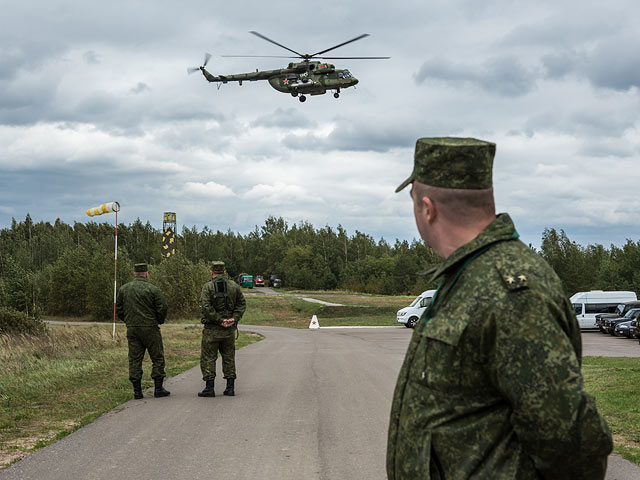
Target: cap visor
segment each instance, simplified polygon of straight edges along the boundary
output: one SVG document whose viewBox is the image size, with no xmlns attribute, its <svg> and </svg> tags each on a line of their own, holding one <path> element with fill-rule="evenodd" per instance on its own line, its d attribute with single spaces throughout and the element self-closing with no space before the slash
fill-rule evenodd
<svg viewBox="0 0 640 480">
<path fill-rule="evenodd" d="M 399 186 L 397 188 L 395 191 L 395 193 L 397 193 L 404 189 L 406 186 L 413 182 L 413 177 L 412 175 L 408 178 Z"/>
</svg>

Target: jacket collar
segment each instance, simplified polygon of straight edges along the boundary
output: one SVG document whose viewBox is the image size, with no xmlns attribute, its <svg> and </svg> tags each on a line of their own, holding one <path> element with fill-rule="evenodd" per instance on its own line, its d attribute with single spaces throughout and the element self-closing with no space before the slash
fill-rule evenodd
<svg viewBox="0 0 640 480">
<path fill-rule="evenodd" d="M 426 274 L 430 276 L 430 282 L 435 280 L 452 269 L 457 266 L 467 258 L 482 249 L 494 243 L 507 240 L 516 239 L 519 237 L 512 220 L 506 212 L 498 215 L 495 220 L 484 229 L 478 236 L 468 243 L 460 247 L 452 253 L 449 257 L 439 264 L 427 271 Z"/>
</svg>

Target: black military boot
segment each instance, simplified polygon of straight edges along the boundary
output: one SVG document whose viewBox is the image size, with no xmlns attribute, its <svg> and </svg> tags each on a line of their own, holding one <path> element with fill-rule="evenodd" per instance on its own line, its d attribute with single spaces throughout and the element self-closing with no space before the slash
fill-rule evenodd
<svg viewBox="0 0 640 480">
<path fill-rule="evenodd" d="M 155 378 L 154 381 L 155 382 L 154 397 L 158 398 L 159 397 L 165 397 L 170 395 L 170 392 L 163 388 L 163 379 L 161 378 Z"/>
<path fill-rule="evenodd" d="M 206 380 L 205 382 L 206 384 L 204 390 L 198 393 L 199 398 L 200 397 L 215 397 L 214 384 L 214 380 Z"/>
<path fill-rule="evenodd" d="M 227 378 L 227 385 L 223 393 L 223 395 L 230 396 L 234 396 L 235 394 L 234 389 L 234 385 L 235 379 L 231 378 Z"/>
<path fill-rule="evenodd" d="M 140 399 L 144 398 L 143 395 L 141 385 L 141 380 L 136 380 L 138 381 L 132 381 L 134 392 L 134 399 Z"/>
</svg>

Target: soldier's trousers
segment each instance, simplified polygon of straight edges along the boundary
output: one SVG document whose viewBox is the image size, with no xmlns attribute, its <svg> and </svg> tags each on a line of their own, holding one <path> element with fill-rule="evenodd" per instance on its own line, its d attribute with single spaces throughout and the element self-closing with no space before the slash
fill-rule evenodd
<svg viewBox="0 0 640 480">
<path fill-rule="evenodd" d="M 165 363 L 163 345 L 160 329 L 159 327 L 127 327 L 129 371 L 129 379 L 133 382 L 141 379 L 143 374 L 142 365 L 142 361 L 146 351 L 148 351 L 152 362 L 152 368 L 151 377 L 155 379 L 163 379 L 165 376 Z"/>
<path fill-rule="evenodd" d="M 221 336 L 219 332 L 205 328 L 203 332 L 201 348 L 200 366 L 204 381 L 213 380 L 216 376 L 216 361 L 219 350 L 222 358 L 222 368 L 224 379 L 236 379 L 235 356 L 235 329 L 231 328 L 228 329 L 229 333 Z"/>
</svg>

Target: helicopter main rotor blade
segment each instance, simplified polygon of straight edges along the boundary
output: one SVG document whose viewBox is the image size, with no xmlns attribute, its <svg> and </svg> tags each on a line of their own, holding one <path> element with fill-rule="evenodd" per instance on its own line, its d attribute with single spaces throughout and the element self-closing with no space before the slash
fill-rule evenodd
<svg viewBox="0 0 640 480">
<path fill-rule="evenodd" d="M 271 39 L 255 31 L 250 31 L 249 33 L 253 34 L 258 37 L 269 42 L 274 44 L 291 52 L 294 53 L 300 57 L 304 57 L 304 55 L 303 55 L 298 52 L 278 43 Z"/>
<path fill-rule="evenodd" d="M 374 57 L 376 56 L 370 57 L 372 56 L 366 57 L 327 57 L 321 56 L 323 57 L 315 57 L 313 58 L 324 59 L 388 59 L 392 58 L 388 56 Z"/>
<path fill-rule="evenodd" d="M 300 57 L 287 56 L 271 55 L 221 55 L 221 57 L 242 58 L 250 57 L 251 58 L 294 58 L 296 59 Z"/>
<path fill-rule="evenodd" d="M 321 54 L 340 47 L 358 40 L 366 37 L 370 35 L 368 34 L 363 34 L 359 36 L 347 41 L 332 47 L 316 53 L 315 53 L 309 56 L 314 57 Z"/>
</svg>

